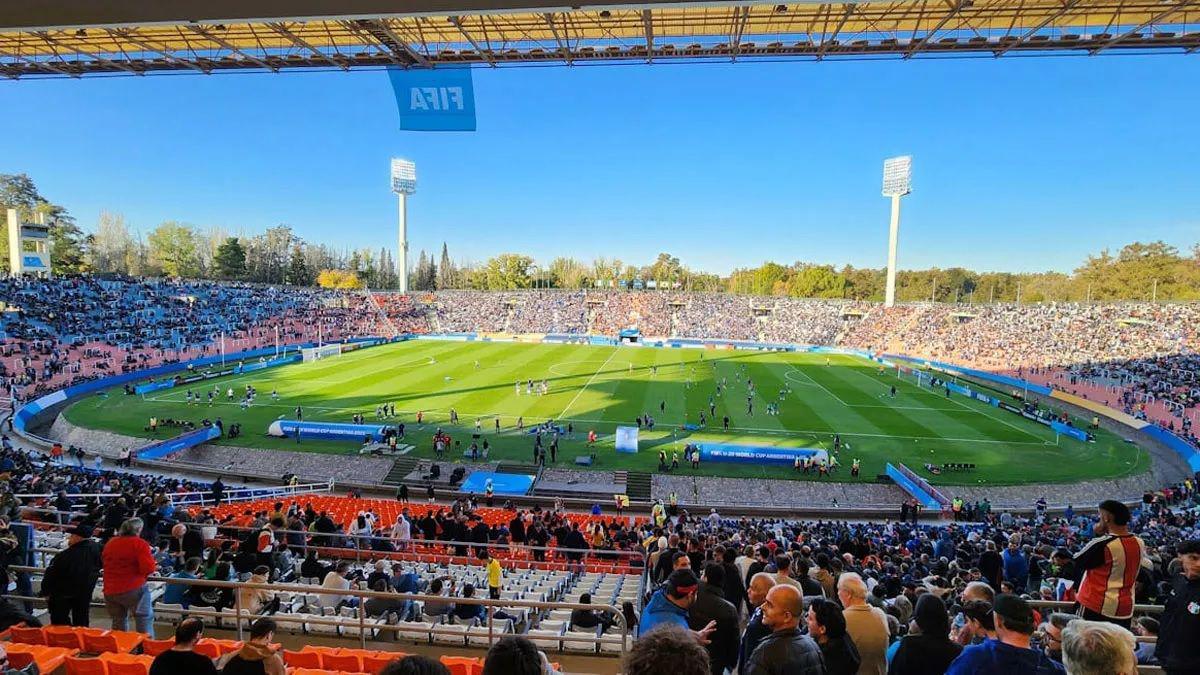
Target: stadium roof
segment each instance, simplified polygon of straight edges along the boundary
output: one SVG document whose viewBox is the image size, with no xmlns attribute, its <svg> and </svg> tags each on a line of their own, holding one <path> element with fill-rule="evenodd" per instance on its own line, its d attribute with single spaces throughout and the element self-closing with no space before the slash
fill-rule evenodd
<svg viewBox="0 0 1200 675">
<path fill-rule="evenodd" d="M 593 6 L 566 6 L 546 0 L 195 0 L 59 0 L 54 3 L 12 0 L 0 8 L 0 74 L 8 77 L 131 74 L 178 71 L 278 70 L 292 68 L 428 67 L 446 64 L 500 65 L 578 65 L 609 62 L 726 61 L 748 59 L 824 59 L 1168 51 L 1190 53 L 1200 49 L 1200 0 L 921 0 L 768 4 L 615 1 Z"/>
</svg>

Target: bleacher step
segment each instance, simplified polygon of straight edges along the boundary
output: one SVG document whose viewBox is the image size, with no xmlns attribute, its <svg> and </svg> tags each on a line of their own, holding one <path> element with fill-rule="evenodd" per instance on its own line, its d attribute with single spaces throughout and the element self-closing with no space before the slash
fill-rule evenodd
<svg viewBox="0 0 1200 675">
<path fill-rule="evenodd" d="M 383 484 L 397 486 L 401 484 L 406 476 L 416 468 L 418 461 L 416 458 L 404 456 L 396 459 L 383 481 Z"/>
<path fill-rule="evenodd" d="M 650 501 L 651 497 L 652 478 L 651 474 L 643 472 L 632 472 L 627 472 L 626 481 L 626 494 L 631 501 L 640 502 L 645 502 Z"/>
</svg>

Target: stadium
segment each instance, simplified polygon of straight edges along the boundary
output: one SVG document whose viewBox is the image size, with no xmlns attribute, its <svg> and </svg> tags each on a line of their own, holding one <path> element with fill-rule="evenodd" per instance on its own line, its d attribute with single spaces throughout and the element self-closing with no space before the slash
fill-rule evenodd
<svg viewBox="0 0 1200 675">
<path fill-rule="evenodd" d="M 50 195 L 92 208 L 95 189 L 118 191 L 121 171 L 82 174 L 56 163 L 46 179 L 0 172 L 5 274 L 0 281 L 0 580 L 0 667 L 19 673 L 157 675 L 165 672 L 293 675 L 722 674 L 1200 673 L 1199 439 L 1193 429 L 1200 397 L 1200 247 L 1185 253 L 1161 240 L 1100 251 L 1104 227 L 1060 226 L 1090 247 L 1075 271 L 1032 272 L 1023 255 L 1061 262 L 1074 251 L 1048 233 L 989 232 L 989 251 L 967 253 L 959 218 L 916 204 L 916 254 L 900 239 L 900 209 L 913 203 L 913 156 L 883 156 L 882 195 L 892 206 L 887 238 L 873 223 L 870 264 L 747 263 L 744 249 L 791 255 L 773 201 L 751 191 L 736 207 L 763 212 L 750 237 L 725 224 L 715 237 L 698 222 L 679 229 L 638 200 L 642 191 L 709 200 L 699 170 L 621 195 L 666 223 L 643 239 L 618 225 L 590 225 L 582 192 L 514 206 L 554 211 L 562 219 L 544 232 L 462 225 L 488 193 L 435 159 L 421 181 L 444 183 L 435 209 L 417 189 L 417 161 L 392 157 L 386 228 L 338 224 L 209 230 L 169 219 L 143 233 L 105 210 L 87 232 Z M 392 86 L 403 132 L 474 131 L 489 78 L 523 68 L 679 65 L 700 83 L 755 81 L 758 67 L 797 68 L 796 61 L 862 62 L 1102 55 L 1179 59 L 1200 47 L 1193 3 L 879 3 L 759 5 L 644 3 L 572 8 L 453 1 L 398 8 L 376 0 L 301 0 L 282 11 L 271 3 L 21 4 L 0 15 L 0 70 L 15 88 L 84 80 L 101 92 L 128 79 L 175 80 L 210 95 L 224 88 L 171 73 L 313 77 L 375 71 Z M 169 125 L 171 156 L 227 143 L 239 154 L 274 153 L 283 132 L 215 104 L 201 111 L 263 136 L 191 139 Z M 377 138 L 364 114 L 365 144 L 343 156 L 312 140 L 345 175 L 290 173 L 277 198 L 325 214 L 293 189 L 345 189 Z M 528 190 L 531 164 L 491 147 L 494 137 L 411 142 L 425 154 L 465 152 L 512 166 L 486 179 L 508 190 Z M 663 239 L 706 261 L 691 268 L 667 252 L 641 266 L 602 256 Z M 206 175 L 197 157 L 179 176 L 203 176 L 229 193 L 193 209 L 247 208 L 223 163 Z M 898 255 L 997 261 L 1012 272 L 903 267 Z M 860 233 L 849 217 L 800 229 L 819 245 Z M 588 127 L 580 111 L 578 145 L 609 144 L 627 171 L 624 143 Z M 540 238 L 562 240 L 567 252 L 503 253 Z M 84 142 L 53 124 L 51 106 L 27 128 Z M 119 96 L 95 104 L 152 125 Z M 559 124 L 526 114 L 501 133 Z M 486 262 L 451 258 L 449 247 L 485 252 Z M 951 190 L 975 194 L 952 174 L 931 172 Z M 830 159 L 830 182 L 858 186 Z M 257 174 L 252 189 L 268 194 L 276 177 Z M 163 207 L 139 185 L 144 213 Z M 550 147 L 522 135 L 531 156 Z"/>
</svg>

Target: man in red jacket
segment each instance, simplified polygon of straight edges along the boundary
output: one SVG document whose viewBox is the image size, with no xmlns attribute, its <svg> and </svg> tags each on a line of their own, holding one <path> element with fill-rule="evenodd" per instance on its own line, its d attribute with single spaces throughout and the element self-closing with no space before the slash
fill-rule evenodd
<svg viewBox="0 0 1200 675">
<path fill-rule="evenodd" d="M 128 629 L 128 615 L 133 614 L 136 631 L 153 636 L 153 612 L 151 596 L 145 580 L 156 571 L 156 562 L 149 545 L 140 535 L 144 524 L 140 518 L 131 518 L 122 523 L 116 536 L 109 540 L 102 552 L 105 605 L 112 619 L 112 629 L 124 631 Z"/>
</svg>

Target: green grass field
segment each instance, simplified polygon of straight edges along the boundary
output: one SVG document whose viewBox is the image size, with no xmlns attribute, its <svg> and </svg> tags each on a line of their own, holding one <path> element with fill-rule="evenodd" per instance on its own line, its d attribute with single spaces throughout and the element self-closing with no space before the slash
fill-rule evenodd
<svg viewBox="0 0 1200 675">
<path fill-rule="evenodd" d="M 586 432 L 594 428 L 601 436 L 596 469 L 656 470 L 658 447 L 679 448 L 689 440 L 777 446 L 831 448 L 834 431 L 852 446 L 839 454 L 843 468 L 831 480 L 848 480 L 851 459 L 862 458 L 862 480 L 873 480 L 888 461 L 905 463 L 932 482 L 941 484 L 1059 482 L 1121 476 L 1149 469 L 1148 454 L 1101 430 L 1093 444 L 1056 436 L 1050 429 L 980 402 L 931 390 L 857 357 L 820 354 L 416 340 L 359 351 L 336 357 L 215 380 L 192 389 L 198 393 L 219 382 L 222 392 L 231 385 L 239 395 L 249 383 L 261 393 L 248 411 L 220 396 L 215 405 L 185 405 L 186 387 L 163 390 L 142 398 L 113 392 L 76 402 L 65 413 L 71 423 L 146 438 L 168 438 L 176 431 L 145 432 L 149 417 L 199 420 L 205 417 L 243 424 L 243 437 L 224 442 L 233 445 L 354 454 L 359 448 L 348 443 L 278 439 L 264 436 L 269 423 L 303 406 L 306 420 L 349 422 L 353 413 L 363 413 L 372 422 L 377 404 L 394 404 L 416 456 L 432 457 L 431 437 L 440 426 L 467 444 L 478 417 L 495 459 L 532 462 L 532 438 L 515 430 L 518 415 L 529 426 L 548 419 L 575 423 L 576 439 L 561 441 L 557 464 L 570 467 L 575 456 L 586 454 Z M 650 413 L 658 422 L 653 432 L 643 431 L 638 455 L 615 453 L 611 434 L 617 425 L 632 424 L 641 413 Z M 783 468 L 710 463 L 699 468 L 698 475 L 815 479 Z M 973 462 L 978 470 L 930 477 L 920 467 L 927 462 Z M 678 432 L 682 422 L 696 423 L 702 410 L 707 414 L 710 395 L 716 404 L 716 418 L 700 431 Z M 549 394 L 526 396 L 524 382 L 548 380 Z M 780 402 L 780 415 L 766 415 L 766 403 L 777 399 L 785 385 L 792 390 Z M 746 413 L 747 376 L 756 384 L 753 415 Z M 450 408 L 459 412 L 459 427 L 446 425 Z M 730 432 L 721 431 L 721 417 L 730 416 Z M 716 386 L 726 379 L 729 385 L 716 397 Z M 424 412 L 424 425 L 414 423 L 417 411 Z M 893 384 L 899 391 L 894 399 L 887 394 Z M 493 429 L 498 415 L 502 430 Z"/>
</svg>

